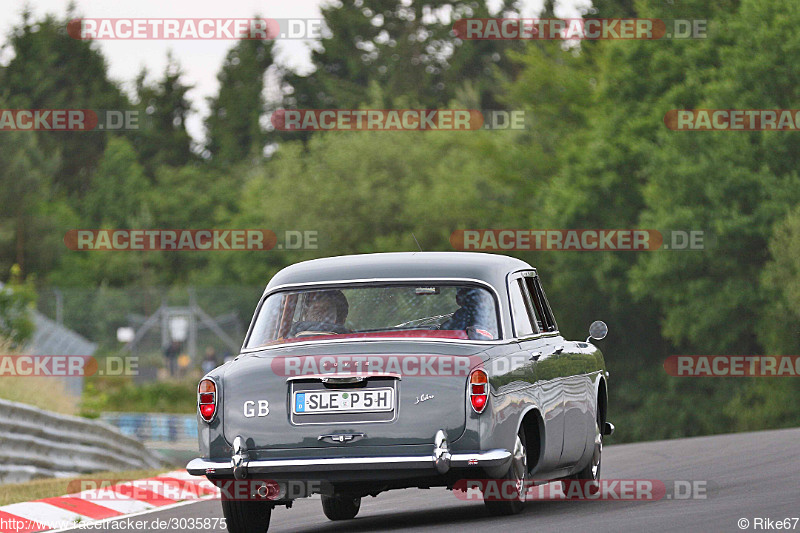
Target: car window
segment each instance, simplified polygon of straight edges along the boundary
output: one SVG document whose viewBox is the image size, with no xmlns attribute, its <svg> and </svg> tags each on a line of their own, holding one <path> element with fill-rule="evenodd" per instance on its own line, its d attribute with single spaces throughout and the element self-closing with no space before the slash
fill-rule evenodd
<svg viewBox="0 0 800 533">
<path fill-rule="evenodd" d="M 497 301 L 490 291 L 477 285 L 450 285 L 420 283 L 330 288 L 314 288 L 292 291 L 282 291 L 269 295 L 261 306 L 246 345 L 247 348 L 288 341 L 340 336 L 364 337 L 369 336 L 426 337 L 481 340 L 500 339 Z"/>
<path fill-rule="evenodd" d="M 541 331 L 557 331 L 557 326 L 554 317 L 550 308 L 538 277 L 524 277 L 526 286 L 530 295 L 533 309 Z"/>
<path fill-rule="evenodd" d="M 522 279 L 514 279 L 510 285 L 510 300 L 516 337 L 523 337 L 531 335 L 536 331 L 532 323 L 528 304 L 526 302 L 526 296 Z"/>
</svg>

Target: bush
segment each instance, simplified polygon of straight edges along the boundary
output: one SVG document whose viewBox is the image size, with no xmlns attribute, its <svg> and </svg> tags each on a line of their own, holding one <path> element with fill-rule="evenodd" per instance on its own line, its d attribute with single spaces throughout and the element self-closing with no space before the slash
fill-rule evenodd
<svg viewBox="0 0 800 533">
<path fill-rule="evenodd" d="M 20 268 L 17 264 L 11 268 L 11 281 L 7 286 L 0 285 L 0 339 L 6 339 L 10 342 L 12 347 L 18 347 L 30 338 L 34 331 L 34 326 L 31 316 L 31 311 L 36 300 L 36 293 L 31 278 L 24 282 L 20 279 Z"/>
<path fill-rule="evenodd" d="M 187 414 L 194 413 L 196 409 L 196 380 L 156 382 L 136 385 L 130 377 L 94 377 L 87 378 L 80 407 L 81 416 L 96 417 L 102 412 L 141 412 Z"/>
</svg>

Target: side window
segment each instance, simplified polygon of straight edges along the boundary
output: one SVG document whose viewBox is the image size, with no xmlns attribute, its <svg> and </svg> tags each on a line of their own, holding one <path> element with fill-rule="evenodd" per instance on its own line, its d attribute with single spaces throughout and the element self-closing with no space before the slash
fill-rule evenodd
<svg viewBox="0 0 800 533">
<path fill-rule="evenodd" d="M 534 316 L 540 331 L 544 332 L 549 331 L 545 317 L 545 311 L 541 304 L 541 300 L 537 296 L 536 288 L 533 282 L 535 278 L 533 277 L 525 277 L 524 279 L 531 301 L 531 307 L 533 308 Z"/>
<path fill-rule="evenodd" d="M 536 317 L 542 331 L 557 331 L 557 326 L 554 317 L 550 308 L 538 277 L 526 277 L 525 282 L 531 297 Z"/>
<path fill-rule="evenodd" d="M 510 287 L 510 300 L 512 309 L 513 319 L 516 337 L 525 337 L 533 334 L 535 329 L 532 323 L 529 308 L 526 302 L 526 297 L 522 279 L 511 280 Z"/>
</svg>

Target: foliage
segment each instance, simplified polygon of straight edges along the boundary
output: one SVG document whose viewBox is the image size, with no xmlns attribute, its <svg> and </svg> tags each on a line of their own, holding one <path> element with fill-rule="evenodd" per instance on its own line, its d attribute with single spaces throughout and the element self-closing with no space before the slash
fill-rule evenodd
<svg viewBox="0 0 800 533">
<path fill-rule="evenodd" d="M 15 54 L 7 66 L 0 68 L 0 95 L 11 108 L 117 110 L 130 108 L 127 100 L 119 86 L 110 79 L 106 60 L 95 44 L 70 37 L 67 33 L 67 21 L 80 16 L 70 10 L 63 18 L 49 15 L 39 20 L 33 20 L 31 13 L 26 9 L 19 24 L 11 30 L 8 45 Z M 69 194 L 78 195 L 86 192 L 95 165 L 104 152 L 107 136 L 103 131 L 77 133 L 69 132 L 38 132 L 34 134 L 46 154 L 61 153 L 61 158 L 56 161 L 57 171 L 54 175 L 55 184 Z"/>
<path fill-rule="evenodd" d="M 229 51 L 218 77 L 220 88 L 217 96 L 209 100 L 210 114 L 206 121 L 206 126 L 208 133 L 207 151 L 217 165 L 239 164 L 252 159 L 260 160 L 267 135 L 260 124 L 261 114 L 265 108 L 265 100 L 262 94 L 264 90 L 264 78 L 268 69 L 272 64 L 273 42 L 258 40 L 242 40 Z"/>
<path fill-rule="evenodd" d="M 149 176 L 153 176 L 158 168 L 164 165 L 173 166 L 182 166 L 196 159 L 192 151 L 192 143 L 186 127 L 186 120 L 192 108 L 186 94 L 193 88 L 183 82 L 184 74 L 179 64 L 169 55 L 166 67 L 158 80 L 150 81 L 146 69 L 142 69 L 135 82 L 138 105 L 139 129 L 133 131 L 129 135 L 139 156 L 139 160 Z"/>
<path fill-rule="evenodd" d="M 306 75 L 287 74 L 286 81 L 294 90 L 286 99 L 287 106 L 302 108 L 355 108 L 371 99 L 371 86 L 379 86 L 385 94 L 384 106 L 406 104 L 436 107 L 449 102 L 465 84 L 478 91 L 477 108 L 493 109 L 498 106 L 497 84 L 493 78 L 495 67 L 510 68 L 510 62 L 504 53 L 508 47 L 519 48 L 521 43 L 488 40 L 469 41 L 452 38 L 451 31 L 455 20 L 463 18 L 488 18 L 490 13 L 485 0 L 456 1 L 450 0 L 423 0 L 412 3 L 400 0 L 345 0 L 321 8 L 322 15 L 330 34 L 324 35 L 312 53 L 313 73 Z M 497 11 L 511 15 L 514 11 L 513 2 L 505 0 Z"/>
<path fill-rule="evenodd" d="M 18 265 L 14 265 L 11 270 L 11 281 L 6 285 L 0 285 L 0 347 L 8 342 L 13 349 L 21 346 L 33 335 L 34 327 L 31 315 L 36 299 L 36 294 L 32 277 L 22 282 L 21 277 L 21 271 Z"/>
<path fill-rule="evenodd" d="M 195 413 L 196 407 L 195 379 L 182 382 L 170 381 L 136 384 L 128 377 L 98 377 L 94 376 L 86 379 L 84 391 L 80 406 L 80 413 L 84 416 L 95 416 L 102 412 L 137 412 L 160 413 Z"/>
</svg>

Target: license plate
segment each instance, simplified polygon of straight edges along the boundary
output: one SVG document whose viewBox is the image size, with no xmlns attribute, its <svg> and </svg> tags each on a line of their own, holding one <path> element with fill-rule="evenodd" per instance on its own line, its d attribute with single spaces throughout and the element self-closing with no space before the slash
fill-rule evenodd
<svg viewBox="0 0 800 533">
<path fill-rule="evenodd" d="M 390 411 L 394 409 L 393 388 L 375 388 L 355 391 L 349 390 L 339 390 L 299 391 L 294 393 L 293 414 L 347 413 L 374 412 Z"/>
</svg>

